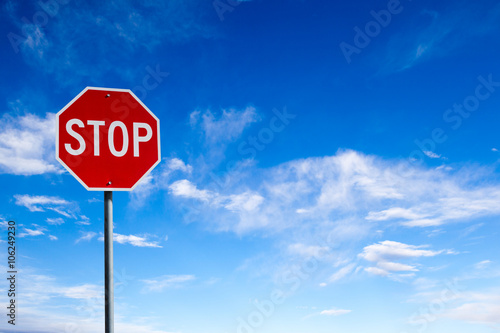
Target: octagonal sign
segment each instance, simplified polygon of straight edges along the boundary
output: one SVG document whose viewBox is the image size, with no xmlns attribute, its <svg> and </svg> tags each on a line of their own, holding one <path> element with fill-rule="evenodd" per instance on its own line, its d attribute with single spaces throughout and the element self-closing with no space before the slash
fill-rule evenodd
<svg viewBox="0 0 500 333">
<path fill-rule="evenodd" d="M 87 87 L 58 113 L 56 117 L 57 127 L 56 150 L 56 158 L 77 180 L 89 190 L 101 190 L 105 191 L 122 190 L 131 190 L 161 161 L 159 119 L 128 89 L 119 89 Z"/>
</svg>

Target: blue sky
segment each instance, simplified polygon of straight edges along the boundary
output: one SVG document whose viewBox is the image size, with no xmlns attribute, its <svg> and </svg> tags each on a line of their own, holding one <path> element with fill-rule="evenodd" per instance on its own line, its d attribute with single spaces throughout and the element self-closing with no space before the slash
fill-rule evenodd
<svg viewBox="0 0 500 333">
<path fill-rule="evenodd" d="M 131 89 L 160 120 L 162 161 L 134 191 L 114 193 L 115 327 L 118 332 L 246 333 L 407 332 L 497 332 L 500 328 L 500 232 L 500 145 L 498 127 L 500 123 L 500 7 L 496 1 L 297 1 L 108 1 L 51 0 L 38 2 L 2 1 L 0 26 L 2 38 L 0 145 L 0 228 L 3 233 L 0 269 L 7 272 L 7 220 L 17 221 L 18 315 L 16 328 L 1 320 L 0 332 L 95 332 L 103 330 L 103 192 L 86 191 L 55 159 L 55 114 L 87 86 Z M 5 305 L 8 300 L 4 291 L 0 301 Z"/>
</svg>

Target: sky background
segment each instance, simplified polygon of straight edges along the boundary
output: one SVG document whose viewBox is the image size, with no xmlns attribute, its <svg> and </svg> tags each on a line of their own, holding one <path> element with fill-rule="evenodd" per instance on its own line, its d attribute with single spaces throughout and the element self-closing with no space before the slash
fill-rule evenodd
<svg viewBox="0 0 500 333">
<path fill-rule="evenodd" d="M 134 191 L 114 193 L 115 331 L 120 332 L 244 333 L 419 332 L 487 333 L 500 331 L 500 151 L 500 6 L 497 1 L 309 1 L 297 0 L 275 1 L 99 1 L 51 0 L 26 2 L 2 1 L 0 16 L 1 53 L 0 78 L 0 228 L 1 236 L 0 269 L 7 276 L 7 220 L 17 221 L 18 308 L 15 328 L 6 323 L 7 281 L 0 278 L 2 313 L 0 332 L 103 332 L 103 192 L 88 191 L 55 160 L 55 114 L 87 86 L 131 89 L 160 120 L 162 161 Z"/>
</svg>

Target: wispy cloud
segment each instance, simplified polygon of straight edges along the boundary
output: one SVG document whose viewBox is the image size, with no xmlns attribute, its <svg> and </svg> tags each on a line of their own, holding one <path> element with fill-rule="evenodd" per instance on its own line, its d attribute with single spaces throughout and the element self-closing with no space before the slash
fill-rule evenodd
<svg viewBox="0 0 500 333">
<path fill-rule="evenodd" d="M 32 212 L 44 212 L 47 210 L 51 210 L 60 214 L 66 217 L 72 218 L 76 218 L 75 213 L 78 209 L 78 206 L 74 203 L 58 197 L 52 196 L 48 196 L 18 195 L 14 195 L 16 205 L 23 206 Z M 57 220 L 51 219 L 50 221 L 52 222 Z"/>
<path fill-rule="evenodd" d="M 499 28 L 500 8 L 498 4 L 493 7 L 476 2 L 455 2 L 452 7 L 441 10 L 424 10 L 417 13 L 407 21 L 406 25 L 400 28 L 400 32 L 393 35 L 390 40 L 385 51 L 383 72 L 387 73 L 401 71 L 408 69 L 423 61 L 433 58 L 447 56 L 458 48 L 465 46 L 481 36 L 485 36 Z"/>
<path fill-rule="evenodd" d="M 431 151 L 424 151 L 424 154 L 430 158 L 435 159 L 441 158 L 441 155 L 435 153 Z"/>
<path fill-rule="evenodd" d="M 241 111 L 234 109 L 224 110 L 218 119 L 210 110 L 208 110 L 202 113 L 199 111 L 194 111 L 190 116 L 191 126 L 195 127 L 199 124 L 204 134 L 206 142 L 211 145 L 216 144 L 222 144 L 230 142 L 238 138 L 247 127 L 252 123 L 256 122 L 259 118 L 254 107 L 248 107 Z"/>
<path fill-rule="evenodd" d="M 214 209 L 225 208 L 226 211 L 242 215 L 257 213 L 264 200 L 262 196 L 255 192 L 247 191 L 237 194 L 223 195 L 218 192 L 209 190 L 201 190 L 195 185 L 187 179 L 183 179 L 175 182 L 168 187 L 171 194 L 178 197 L 189 199 L 193 199 L 201 201 L 208 205 Z"/>
<path fill-rule="evenodd" d="M 103 309 L 103 289 L 102 285 L 86 282 L 77 282 L 70 284 L 61 283 L 56 277 L 40 274 L 25 266 L 23 273 L 23 299 L 25 303 L 23 307 L 23 313 L 25 317 L 22 324 L 23 331 L 41 333 L 65 332 L 77 330 L 84 332 L 97 332 L 101 330 L 104 316 Z M 139 323 L 122 316 L 116 316 L 115 321 L 115 330 L 126 333 L 170 333 L 157 328 L 150 324 Z M 54 311 L 55 308 L 64 310 Z"/>
<path fill-rule="evenodd" d="M 179 201 L 187 222 L 196 221 L 217 232 L 228 231 L 239 235 L 258 234 L 279 239 L 282 251 L 264 264 L 275 270 L 283 269 L 278 263 L 296 257 L 300 254 L 305 257 L 320 254 L 320 260 L 331 264 L 328 274 L 319 285 L 325 286 L 362 271 L 395 279 L 407 279 L 422 275 L 422 258 L 453 253 L 448 250 L 401 243 L 389 240 L 372 245 L 362 243 L 377 230 L 383 231 L 387 228 L 424 228 L 423 232 L 438 225 L 443 231 L 450 223 L 464 223 L 464 227 L 477 224 L 477 220 L 485 216 L 499 215 L 500 190 L 492 170 L 474 166 L 455 166 L 452 170 L 413 165 L 405 160 L 388 160 L 349 150 L 339 150 L 336 155 L 295 160 L 270 168 L 258 168 L 250 163 L 238 172 L 238 182 L 219 184 L 199 181 L 198 168 L 194 165 L 190 180 L 184 179 L 169 185 L 169 193 Z M 360 264 L 358 260 L 365 260 L 373 264 L 367 265 Z M 361 256 L 357 256 L 360 251 L 358 246 L 366 247 Z M 228 177 L 233 178 L 229 170 Z"/>
<path fill-rule="evenodd" d="M 157 177 L 161 182 L 168 183 L 172 177 L 177 176 L 182 176 L 191 175 L 193 171 L 193 167 L 189 164 L 178 158 L 174 157 L 175 158 L 170 158 L 164 159 L 164 161 L 161 165 L 158 177 Z"/>
<path fill-rule="evenodd" d="M 78 243 L 82 241 L 88 241 L 92 240 L 96 235 L 97 237 L 97 233 L 89 231 L 90 232 L 82 232 L 82 236 L 78 238 L 75 242 L 76 243 Z"/>
<path fill-rule="evenodd" d="M 36 228 L 35 229 L 31 229 L 26 227 L 22 227 L 21 231 L 18 236 L 20 238 L 28 236 L 37 236 L 44 235 L 44 232 L 48 230 L 47 229 L 36 224 L 34 224 L 32 225 Z"/>
<path fill-rule="evenodd" d="M 500 325 L 500 316 L 498 315 L 500 312 L 500 294 L 497 290 L 490 293 L 464 293 L 458 297 L 462 304 L 456 307 L 447 310 L 440 314 L 440 317 L 449 318 L 459 321 L 478 324 L 495 325 Z"/>
<path fill-rule="evenodd" d="M 183 179 L 175 182 L 169 186 L 170 191 L 174 196 L 178 196 L 191 199 L 196 199 L 207 202 L 214 196 L 210 191 L 204 190 L 199 190 L 194 184 L 187 180 Z"/>
<path fill-rule="evenodd" d="M 194 275 L 165 275 L 157 278 L 142 280 L 145 284 L 144 290 L 148 292 L 161 292 L 167 289 L 175 288 L 179 288 L 196 279 Z"/>
<path fill-rule="evenodd" d="M 341 309 L 331 309 L 327 310 L 324 310 L 320 312 L 320 315 L 333 316 L 337 316 L 347 314 L 351 312 L 351 310 Z"/>
<path fill-rule="evenodd" d="M 185 162 L 178 158 L 172 158 L 167 161 L 167 166 L 170 171 L 174 171 L 179 170 L 183 172 L 188 174 L 192 172 L 192 166 L 188 164 L 185 163 Z"/>
<path fill-rule="evenodd" d="M 65 223 L 65 221 L 61 218 L 47 218 L 46 221 L 48 224 L 53 225 L 60 225 Z"/>
<path fill-rule="evenodd" d="M 90 220 L 87 216 L 82 215 L 82 216 L 79 217 L 79 221 L 76 221 L 75 224 L 82 225 L 91 225 Z"/>
<path fill-rule="evenodd" d="M 356 267 L 356 264 L 352 263 L 349 264 L 341 268 L 330 276 L 327 283 L 334 283 L 342 279 L 347 276 L 352 272 L 353 272 Z M 320 286 L 325 286 L 328 284 L 324 283 Z"/>
<path fill-rule="evenodd" d="M 415 246 L 393 241 L 384 241 L 364 247 L 363 252 L 358 256 L 368 261 L 375 263 L 375 266 L 364 269 L 368 272 L 376 275 L 387 276 L 392 273 L 397 272 L 414 272 L 419 270 L 415 266 L 397 262 L 398 260 L 407 259 L 411 259 L 423 257 L 432 257 L 444 252 L 443 250 L 439 251 L 425 250 L 426 246 Z"/>
<path fill-rule="evenodd" d="M 301 257 L 307 258 L 316 257 L 320 257 L 324 255 L 329 252 L 329 247 L 325 246 L 310 245 L 306 245 L 301 243 L 293 243 L 295 244 L 290 244 L 288 247 L 288 252 L 293 255 L 297 255 Z"/>
<path fill-rule="evenodd" d="M 482 269 L 483 269 L 490 265 L 493 262 L 490 260 L 484 260 L 480 262 L 479 262 L 474 265 L 475 269 L 479 270 Z"/>
<path fill-rule="evenodd" d="M 139 53 L 150 52 L 161 44 L 182 42 L 194 38 L 202 38 L 214 36 L 213 30 L 204 23 L 203 6 L 197 2 L 187 1 L 153 2 L 149 1 L 138 4 L 108 2 L 95 6 L 90 4 L 79 6 L 76 11 L 72 2 L 68 4 L 59 4 L 57 14 L 50 17 L 43 27 L 23 21 L 23 13 L 18 13 L 15 5 L 9 14 L 9 18 L 17 27 L 20 41 L 15 42 L 26 62 L 53 75 L 63 83 L 70 84 L 82 79 L 96 80 L 112 73 L 130 81 L 136 82 L 142 68 L 122 70 L 131 66 L 120 66 Z M 98 36 L 101 38 L 86 38 L 89 36 Z M 80 29 L 66 29 L 70 26 Z M 100 13 L 108 13 L 105 17 Z"/>
<path fill-rule="evenodd" d="M 148 199 L 160 190 L 169 187 L 173 179 L 177 179 L 191 174 L 194 168 L 179 158 L 174 157 L 172 158 L 165 158 L 159 166 L 151 173 L 143 179 L 141 181 L 135 189 L 129 195 L 131 199 L 130 203 L 133 208 L 137 209 L 142 207 L 146 204 Z M 189 184 L 177 183 L 174 187 L 179 187 L 175 190 L 184 191 L 183 186 L 189 186 Z"/>
<path fill-rule="evenodd" d="M 465 190 L 454 189 L 448 193 L 443 193 L 441 197 L 438 197 L 436 202 L 425 201 L 408 208 L 395 207 L 376 212 L 372 211 L 367 216 L 367 220 L 381 221 L 399 220 L 401 224 L 410 227 L 420 227 L 437 226 L 457 221 L 463 221 L 470 218 L 488 215 L 495 215 L 500 213 L 500 207 L 494 204 L 496 198 L 500 199 L 500 191 L 494 187 L 486 187 L 488 188 Z"/>
<path fill-rule="evenodd" d="M 242 109 L 223 109 L 219 111 L 208 110 L 204 111 L 193 111 L 190 116 L 190 121 L 193 132 L 199 137 L 201 151 L 199 156 L 194 160 L 196 163 L 195 167 L 200 171 L 207 173 L 213 172 L 219 165 L 225 161 L 227 148 L 232 144 L 240 141 L 245 130 L 261 119 L 254 107 L 249 106 Z"/>
<path fill-rule="evenodd" d="M 162 248 L 162 247 L 163 246 L 159 245 L 159 241 L 152 241 L 148 240 L 148 236 L 126 235 L 119 234 L 114 232 L 113 237 L 114 242 L 116 242 L 120 244 L 129 244 L 133 246 L 139 247 L 143 247 Z M 100 241 L 104 241 L 104 237 L 102 236 L 98 238 Z"/>
<path fill-rule="evenodd" d="M 8 221 L 4 219 L 4 218 L 0 216 L 0 229 L 7 230 L 9 226 Z"/>
<path fill-rule="evenodd" d="M 0 173 L 6 173 L 18 175 L 30 175 L 50 173 L 61 173 L 62 169 L 55 161 L 54 145 L 55 131 L 55 114 L 51 113 L 47 113 L 44 118 L 31 114 L 27 114 L 23 116 L 14 116 L 4 115 L 0 120 Z"/>
<path fill-rule="evenodd" d="M 500 319 L 498 315 L 500 308 L 500 290 L 497 288 L 485 288 L 477 289 L 477 285 L 473 284 L 467 286 L 463 282 L 470 281 L 471 277 L 464 278 L 463 276 L 450 280 L 435 282 L 431 282 L 426 291 L 418 293 L 410 302 L 422 303 L 421 311 L 416 312 L 409 318 L 411 323 L 415 323 L 421 320 L 428 320 L 428 314 L 432 315 L 433 320 L 452 319 L 459 322 L 466 322 L 472 324 L 481 324 L 494 327 L 500 325 Z M 479 279 L 484 282 L 485 275 L 478 275 L 472 279 Z M 498 279 L 498 272 L 491 278 Z"/>
<path fill-rule="evenodd" d="M 239 173 L 242 186 L 236 183 L 222 188 L 205 189 L 186 179 L 175 182 L 169 186 L 170 194 L 180 198 L 198 200 L 206 205 L 209 210 L 203 212 L 202 221 L 206 218 L 223 230 L 230 230 L 241 233 L 258 229 L 276 230 L 303 227 L 303 220 L 312 220 L 334 229 L 336 222 L 330 216 L 340 216 L 353 218 L 357 222 L 344 225 L 344 228 L 358 226 L 372 229 L 378 222 L 395 221 L 406 227 L 424 227 L 441 225 L 478 218 L 483 216 L 500 214 L 500 189 L 490 181 L 479 186 L 475 179 L 488 177 L 489 170 L 468 167 L 451 171 L 447 170 L 416 167 L 404 161 L 389 161 L 352 151 L 339 151 L 337 155 L 292 161 L 269 169 L 259 169 L 250 164 Z M 218 219 L 210 218 L 210 211 L 217 212 Z M 227 217 L 221 212 L 219 208 L 225 208 Z M 248 206 L 242 210 L 244 202 Z"/>
<path fill-rule="evenodd" d="M 148 238 L 143 236 L 128 235 L 114 234 L 114 241 L 121 244 L 129 244 L 138 247 L 147 247 L 162 248 L 162 246 L 158 244 L 160 242 L 156 241 L 148 241 Z"/>
</svg>

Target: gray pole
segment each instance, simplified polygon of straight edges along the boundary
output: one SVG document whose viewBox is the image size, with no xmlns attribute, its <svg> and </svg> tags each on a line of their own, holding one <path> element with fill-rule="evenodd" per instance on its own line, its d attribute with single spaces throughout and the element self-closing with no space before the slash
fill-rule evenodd
<svg viewBox="0 0 500 333">
<path fill-rule="evenodd" d="M 105 264 L 105 333 L 114 333 L 114 300 L 113 277 L 113 214 L 112 191 L 104 191 L 104 230 Z"/>
</svg>

